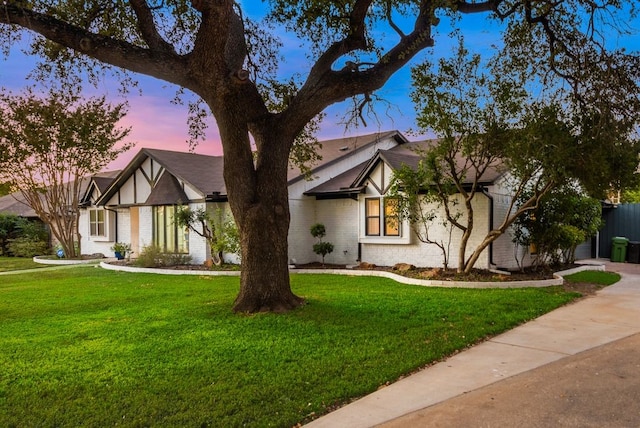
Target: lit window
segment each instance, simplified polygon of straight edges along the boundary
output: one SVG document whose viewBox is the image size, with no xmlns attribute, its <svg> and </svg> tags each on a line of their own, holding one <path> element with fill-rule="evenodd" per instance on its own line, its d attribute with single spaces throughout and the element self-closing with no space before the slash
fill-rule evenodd
<svg viewBox="0 0 640 428">
<path fill-rule="evenodd" d="M 188 254 L 189 250 L 188 245 L 188 228 L 184 227 L 178 227 L 173 220 L 177 209 L 177 206 L 153 206 L 153 241 L 154 245 L 160 248 L 163 252 L 170 253 L 175 253 Z"/>
<path fill-rule="evenodd" d="M 367 198 L 365 201 L 365 234 L 368 236 L 380 236 L 382 230 L 385 236 L 400 236 L 400 223 L 398 213 L 398 200 L 393 198 Z M 384 212 L 384 216 L 380 215 Z"/>
<path fill-rule="evenodd" d="M 398 200 L 394 198 L 387 198 L 383 200 L 384 202 L 384 216 L 385 236 L 400 236 L 400 226 L 398 212 Z"/>
<path fill-rule="evenodd" d="M 379 198 L 371 198 L 365 200 L 366 231 L 366 236 L 380 236 L 380 202 Z"/>
</svg>

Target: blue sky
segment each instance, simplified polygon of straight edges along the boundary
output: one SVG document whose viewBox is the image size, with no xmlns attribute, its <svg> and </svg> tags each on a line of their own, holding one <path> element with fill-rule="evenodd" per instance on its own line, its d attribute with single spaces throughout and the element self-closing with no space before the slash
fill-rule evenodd
<svg viewBox="0 0 640 428">
<path fill-rule="evenodd" d="M 187 107 L 173 105 L 170 101 L 174 98 L 176 87 L 146 76 L 138 76 L 143 96 L 129 95 L 129 112 L 123 120 L 123 125 L 132 127 L 131 140 L 137 142 L 136 147 L 112 164 L 110 168 L 122 168 L 141 147 L 152 147 L 173 150 L 188 150 Z M 415 128 L 415 117 L 414 108 L 409 98 L 410 86 L 410 68 L 406 67 L 390 79 L 377 95 L 391 104 L 379 103 L 376 107 L 376 117 L 366 117 L 368 126 L 346 130 L 340 121 L 349 106 L 348 102 L 329 107 L 319 135 L 319 139 L 338 138 L 344 136 L 396 129 L 402 132 Z M 485 14 L 465 16 L 461 24 L 464 31 L 465 43 L 473 51 L 482 53 L 488 57 L 493 53 L 493 45 L 500 43 L 500 27 L 497 22 L 488 20 Z M 17 47 L 13 47 L 10 56 L 0 67 L 0 86 L 18 92 L 29 83 L 24 79 L 36 60 L 21 54 Z M 305 49 L 293 38 L 287 35 L 281 35 L 285 44 L 282 53 L 287 60 L 280 65 L 280 73 L 286 76 L 301 70 L 309 70 L 309 61 L 305 55 Z M 435 47 L 426 51 L 412 63 L 417 62 L 426 57 L 431 59 L 450 54 L 457 42 L 448 37 L 448 27 L 444 19 L 435 34 Z M 215 122 L 211 118 L 206 141 L 200 143 L 195 149 L 197 153 L 218 155 L 222 154 Z M 261 15 L 264 6 L 262 2 L 245 0 L 240 2 L 246 15 L 255 18 Z M 105 81 L 95 93 L 104 94 L 114 102 L 121 102 L 115 82 Z M 636 34 L 619 42 L 633 49 L 640 50 L 640 37 Z M 387 37 L 395 41 L 395 34 L 381 30 L 375 37 Z"/>
</svg>

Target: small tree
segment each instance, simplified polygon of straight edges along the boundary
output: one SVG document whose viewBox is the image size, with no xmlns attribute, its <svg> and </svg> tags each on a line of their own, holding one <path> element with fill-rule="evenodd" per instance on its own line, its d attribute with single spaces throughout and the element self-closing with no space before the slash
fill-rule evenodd
<svg viewBox="0 0 640 428">
<path fill-rule="evenodd" d="M 575 262 L 575 253 L 577 246 L 595 235 L 603 225 L 601 204 L 598 200 L 588 197 L 573 187 L 568 186 L 555 190 L 544 196 L 536 209 L 527 213 L 520 215 L 514 224 L 514 242 L 525 247 L 536 246 L 536 264 L 541 265 L 548 264 L 571 263 Z"/>
<path fill-rule="evenodd" d="M 433 185 L 434 180 L 432 176 L 433 170 L 426 167 L 426 163 L 420 162 L 415 170 L 405 164 L 394 172 L 392 185 L 388 195 L 398 201 L 398 214 L 400 218 L 409 220 L 413 232 L 420 241 L 426 244 L 434 245 L 440 249 L 443 259 L 443 267 L 447 270 L 450 257 L 450 249 L 454 224 L 448 221 L 446 217 L 438 213 L 439 197 Z M 442 226 L 447 231 L 446 238 L 438 238 L 433 236 L 432 229 L 433 225 Z M 452 217 L 457 220 L 461 213 L 451 213 Z"/>
<path fill-rule="evenodd" d="M 117 124 L 125 114 L 124 105 L 109 106 L 103 97 L 83 101 L 74 90 L 51 90 L 46 99 L 40 98 L 29 88 L 24 95 L 14 95 L 9 92 L 0 94 L 0 109 L 3 113 L 3 118 L 0 122 L 0 182 L 6 182 L 20 191 L 27 203 L 44 223 L 49 225 L 52 234 L 59 242 L 67 258 L 74 258 L 81 254 L 78 225 L 80 193 L 82 189 L 82 180 L 99 171 L 120 154 L 130 148 L 131 144 L 124 144 L 118 148 L 114 147 L 129 134 L 130 129 L 117 128 Z"/>
<path fill-rule="evenodd" d="M 195 210 L 195 211 L 188 207 L 184 207 L 181 209 L 177 210 L 174 220 L 180 227 L 187 227 L 195 233 L 206 239 L 209 246 L 213 263 L 218 266 L 223 264 L 224 260 L 224 253 L 238 254 L 239 250 L 239 236 L 236 225 L 233 219 L 227 215 L 225 215 L 221 209 L 217 209 L 215 217 L 212 217 L 209 212 L 202 208 Z"/>
<path fill-rule="evenodd" d="M 577 99 L 556 86 L 551 79 L 544 91 L 549 99 L 538 103 L 525 89 L 536 77 L 526 70 L 509 68 L 510 63 L 495 58 L 489 73 L 484 71 L 479 55 L 469 55 L 462 42 L 452 59 L 440 59 L 437 70 L 428 62 L 412 69 L 415 86 L 412 96 L 418 110 L 418 123 L 422 130 L 435 132 L 440 138 L 435 144 L 422 152 L 421 167 L 429 171 L 421 187 L 415 187 L 413 192 L 434 192 L 447 220 L 461 234 L 458 250 L 458 272 L 470 272 L 484 250 L 507 230 L 520 215 L 536 208 L 544 194 L 576 180 L 594 195 L 606 188 L 628 182 L 637 165 L 639 147 L 637 141 L 631 137 L 635 120 L 633 114 L 616 112 L 618 99 L 612 98 L 586 103 L 584 98 Z M 483 194 L 489 170 L 502 173 L 504 182 L 513 197 L 504 214 L 467 256 L 467 247 L 474 230 L 474 201 Z M 629 110 L 640 107 L 630 101 Z M 417 177 L 421 172 L 412 171 Z"/>
<path fill-rule="evenodd" d="M 325 261 L 325 256 L 333 252 L 334 246 L 332 243 L 323 241 L 322 239 L 326 234 L 326 230 L 324 224 L 317 223 L 311 226 L 310 231 L 311 235 L 319 241 L 313 245 L 313 249 L 314 253 L 322 256 L 322 264 L 324 267 Z"/>
</svg>

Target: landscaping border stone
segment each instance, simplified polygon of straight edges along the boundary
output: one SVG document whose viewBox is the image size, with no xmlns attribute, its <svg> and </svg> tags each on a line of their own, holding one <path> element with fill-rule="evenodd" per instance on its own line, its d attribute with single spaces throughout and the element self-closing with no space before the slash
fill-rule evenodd
<svg viewBox="0 0 640 428">
<path fill-rule="evenodd" d="M 410 285 L 461 288 L 524 288 L 558 286 L 563 284 L 563 276 L 586 270 L 593 270 L 604 271 L 606 267 L 602 264 L 584 264 L 586 265 L 555 273 L 554 278 L 545 280 L 511 281 L 456 281 L 426 280 L 410 278 L 387 271 L 344 269 L 289 269 L 292 274 L 329 274 L 351 276 L 371 276 L 388 278 L 400 283 Z M 99 266 L 105 269 L 117 271 L 160 274 L 169 275 L 228 276 L 241 276 L 239 271 L 180 270 L 156 268 L 143 268 L 111 264 L 103 261 Z"/>
</svg>

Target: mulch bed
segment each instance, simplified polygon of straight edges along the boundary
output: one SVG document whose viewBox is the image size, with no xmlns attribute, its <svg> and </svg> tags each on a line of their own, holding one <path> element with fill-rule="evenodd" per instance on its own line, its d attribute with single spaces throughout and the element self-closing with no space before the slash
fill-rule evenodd
<svg viewBox="0 0 640 428">
<path fill-rule="evenodd" d="M 462 274 L 453 269 L 431 268 L 419 268 L 415 267 L 405 270 L 390 266 L 378 266 L 364 263 L 354 267 L 338 264 L 323 264 L 319 262 L 295 265 L 295 269 L 342 270 L 356 269 L 361 270 L 375 270 L 391 272 L 412 278 L 431 280 L 450 281 L 516 281 L 543 280 L 553 278 L 553 272 L 569 269 L 578 265 L 568 265 L 540 268 L 528 268 L 521 271 L 513 271 L 508 274 L 497 273 L 486 270 L 474 269 L 470 274 Z M 566 291 L 580 292 L 583 296 L 591 295 L 603 287 L 598 285 L 586 283 L 570 283 L 566 281 L 563 287 Z M 204 265 L 180 265 L 178 266 L 166 266 L 160 268 L 179 270 L 239 270 L 238 265 L 227 265 L 210 268 Z M 129 261 L 124 260 L 109 262 L 118 265 L 132 265 Z"/>
<path fill-rule="evenodd" d="M 471 273 L 467 274 L 458 273 L 455 269 L 429 268 L 414 268 L 404 271 L 402 271 L 394 267 L 362 264 L 357 269 L 379 270 L 386 271 L 413 278 L 446 281 L 517 281 L 544 280 L 553 278 L 553 273 L 579 266 L 575 264 L 540 268 L 527 268 L 521 271 L 513 271 L 508 274 L 502 274 L 493 272 L 486 270 L 474 269 Z M 603 287 L 599 285 L 587 283 L 571 283 L 565 280 L 563 287 L 565 291 L 573 292 L 577 292 L 585 296 L 592 295 Z M 301 265 L 296 265 L 296 269 L 349 269 L 345 265 L 327 264 L 323 265 L 317 262 Z"/>
</svg>

